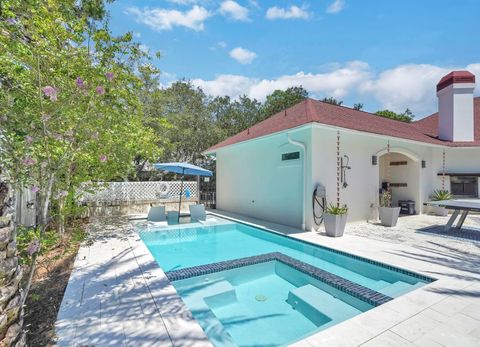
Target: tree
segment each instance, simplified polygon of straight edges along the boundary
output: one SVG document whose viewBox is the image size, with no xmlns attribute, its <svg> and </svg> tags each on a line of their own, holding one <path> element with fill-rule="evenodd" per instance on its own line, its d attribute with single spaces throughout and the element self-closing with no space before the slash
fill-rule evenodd
<svg viewBox="0 0 480 347">
<path fill-rule="evenodd" d="M 407 108 L 403 113 L 399 114 L 387 109 L 375 112 L 375 114 L 379 116 L 396 120 L 409 123 L 413 121 L 414 117 L 415 117 L 411 111 Z"/>
<path fill-rule="evenodd" d="M 270 116 L 286 109 L 308 98 L 308 92 L 301 86 L 297 86 L 295 87 L 291 87 L 284 90 L 276 90 L 271 94 L 266 97 L 266 99 L 261 108 L 261 120 L 270 117 Z"/>
<path fill-rule="evenodd" d="M 136 93 L 142 83 L 135 73 L 146 57 L 137 44 L 133 42 L 131 33 L 113 38 L 102 18 L 105 14 L 104 2 L 95 0 L 12 1 L 4 2 L 0 19 L 0 50 L 7 53 L 0 56 L 0 82 L 2 89 L 0 97 L 0 164 L 6 181 L 16 188 L 28 187 L 38 194 L 38 221 L 41 238 L 53 216 L 58 218 L 59 232 L 63 232 L 65 207 L 68 201 L 74 203 L 77 192 L 86 182 L 125 178 L 133 168 L 132 161 L 135 156 L 153 157 L 156 151 L 153 132 L 142 125 L 141 104 Z M 33 239 L 31 251 L 34 264 L 41 242 Z M 31 268 L 20 307 L 26 298 L 34 269 L 34 265 Z"/>
<path fill-rule="evenodd" d="M 176 160 L 177 161 L 185 161 L 200 164 L 205 160 L 201 152 L 217 142 L 220 138 L 216 129 L 213 117 L 209 109 L 209 99 L 201 89 L 193 86 L 191 82 L 183 81 L 177 81 L 167 88 L 156 91 L 155 102 L 155 106 L 156 110 L 149 123 L 156 131 L 161 131 L 161 135 L 165 138 L 165 150 L 160 159 L 164 161 Z"/>
<path fill-rule="evenodd" d="M 228 96 L 215 98 L 210 102 L 209 107 L 215 121 L 216 126 L 220 132 L 219 135 L 222 139 L 232 136 L 252 126 L 261 120 L 261 103 L 244 95 L 233 101 Z"/>
<path fill-rule="evenodd" d="M 353 107 L 354 110 L 358 110 L 359 111 L 363 110 L 364 104 L 362 103 L 355 103 Z"/>
<path fill-rule="evenodd" d="M 323 102 L 324 102 L 334 105 L 341 106 L 343 103 L 343 101 L 340 101 L 332 97 L 326 97 L 321 100 Z"/>
</svg>

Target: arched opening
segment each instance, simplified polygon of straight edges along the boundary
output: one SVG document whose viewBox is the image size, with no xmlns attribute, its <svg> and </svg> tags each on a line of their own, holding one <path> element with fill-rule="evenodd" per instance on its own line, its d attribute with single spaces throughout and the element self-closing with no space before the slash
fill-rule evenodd
<svg viewBox="0 0 480 347">
<path fill-rule="evenodd" d="M 389 150 L 383 150 L 377 153 L 378 157 L 379 176 L 379 195 L 385 189 L 390 189 L 392 197 L 392 206 L 399 206 L 399 202 L 404 201 L 415 201 L 415 213 L 420 213 L 422 204 L 420 191 L 421 177 L 420 179 L 421 162 L 415 154 L 407 150 L 399 148 L 392 148 Z"/>
</svg>

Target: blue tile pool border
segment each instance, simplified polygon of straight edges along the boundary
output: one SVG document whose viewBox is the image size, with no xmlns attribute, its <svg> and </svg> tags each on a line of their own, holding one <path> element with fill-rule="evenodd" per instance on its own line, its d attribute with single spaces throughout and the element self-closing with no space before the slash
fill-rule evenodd
<svg viewBox="0 0 480 347">
<path fill-rule="evenodd" d="M 278 252 L 271 252 L 271 253 L 225 261 L 170 271 L 165 273 L 167 277 L 170 281 L 176 281 L 199 276 L 251 265 L 273 261 L 279 261 L 328 285 L 359 299 L 374 306 L 379 306 L 393 299 L 390 297 L 378 292 L 311 265 Z"/>
<path fill-rule="evenodd" d="M 409 270 L 394 266 L 381 262 L 360 256 L 318 244 L 308 241 L 292 237 L 284 234 L 280 232 L 269 229 L 265 227 L 260 227 L 247 222 L 242 221 L 234 218 L 230 218 L 225 216 L 213 213 L 209 213 L 212 215 L 235 222 L 239 224 L 245 225 L 249 227 L 270 233 L 281 237 L 300 242 L 301 243 L 306 244 L 348 257 L 375 265 L 393 271 L 397 272 L 419 279 L 428 283 L 432 283 L 438 279 L 431 277 Z"/>
</svg>

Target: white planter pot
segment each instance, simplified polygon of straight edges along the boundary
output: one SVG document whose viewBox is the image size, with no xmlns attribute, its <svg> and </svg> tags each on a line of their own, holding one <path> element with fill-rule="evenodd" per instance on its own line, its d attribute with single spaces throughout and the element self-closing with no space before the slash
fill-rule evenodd
<svg viewBox="0 0 480 347">
<path fill-rule="evenodd" d="M 448 211 L 445 207 L 441 206 L 438 206 L 432 205 L 432 212 L 434 215 L 441 216 L 446 216 L 448 215 Z"/>
<path fill-rule="evenodd" d="M 333 237 L 339 237 L 343 235 L 347 219 L 347 214 L 342 215 L 338 215 L 324 214 L 324 216 L 325 230 L 327 235 Z"/>
<path fill-rule="evenodd" d="M 400 207 L 379 207 L 379 217 L 382 225 L 390 227 L 396 226 L 400 212 Z"/>
</svg>

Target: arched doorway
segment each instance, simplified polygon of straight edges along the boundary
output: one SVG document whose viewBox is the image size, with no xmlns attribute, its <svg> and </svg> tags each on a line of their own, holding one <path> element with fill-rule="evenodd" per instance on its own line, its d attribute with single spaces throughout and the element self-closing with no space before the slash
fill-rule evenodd
<svg viewBox="0 0 480 347">
<path fill-rule="evenodd" d="M 380 194 L 383 189 L 390 188 L 392 196 L 392 206 L 399 206 L 399 201 L 406 200 L 410 200 L 415 202 L 415 207 L 416 213 L 421 213 L 423 201 L 421 195 L 421 160 L 416 154 L 406 149 L 393 147 L 389 149 L 385 149 L 377 153 L 379 173 L 379 180 L 378 185 Z"/>
</svg>

